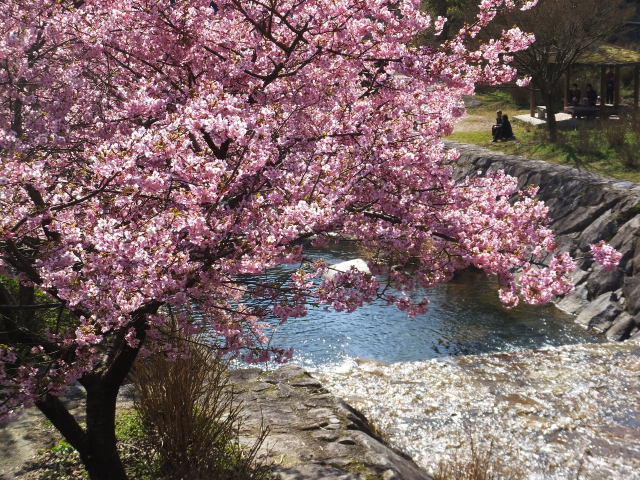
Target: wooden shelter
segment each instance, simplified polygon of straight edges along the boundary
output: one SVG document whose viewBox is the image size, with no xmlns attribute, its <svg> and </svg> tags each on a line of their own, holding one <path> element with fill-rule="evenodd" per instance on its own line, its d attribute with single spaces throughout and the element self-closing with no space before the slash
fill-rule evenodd
<svg viewBox="0 0 640 480">
<path fill-rule="evenodd" d="M 618 113 L 620 105 L 620 81 L 622 68 L 633 68 L 633 104 L 632 109 L 634 118 L 637 118 L 638 114 L 640 95 L 640 52 L 634 51 L 610 44 L 604 44 L 579 56 L 574 65 L 579 66 L 600 67 L 600 93 L 599 114 L 600 118 L 608 118 L 611 112 Z M 605 98 L 607 70 L 613 71 L 614 81 L 613 102 L 606 104 Z M 564 107 L 568 108 L 568 93 L 571 82 L 571 70 L 568 70 L 565 76 L 564 95 Z M 536 106 L 534 90 L 531 90 L 531 117 L 535 115 Z"/>
</svg>

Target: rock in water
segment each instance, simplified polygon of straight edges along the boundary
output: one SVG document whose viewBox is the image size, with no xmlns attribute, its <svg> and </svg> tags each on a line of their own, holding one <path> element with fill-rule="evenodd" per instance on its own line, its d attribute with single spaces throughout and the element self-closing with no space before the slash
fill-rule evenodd
<svg viewBox="0 0 640 480">
<path fill-rule="evenodd" d="M 322 276 L 326 280 L 331 280 L 337 273 L 342 272 L 346 272 L 353 268 L 364 273 L 370 274 L 371 273 L 366 262 L 361 258 L 351 260 L 342 262 L 336 264 L 330 265 L 328 271 Z"/>
</svg>

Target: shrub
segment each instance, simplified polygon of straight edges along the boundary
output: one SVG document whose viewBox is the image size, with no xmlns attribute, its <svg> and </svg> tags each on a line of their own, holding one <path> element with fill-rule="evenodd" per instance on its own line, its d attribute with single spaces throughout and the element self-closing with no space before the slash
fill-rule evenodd
<svg viewBox="0 0 640 480">
<path fill-rule="evenodd" d="M 636 169 L 640 168 L 640 125 L 630 120 L 626 122 L 625 135 L 625 140 L 622 145 L 618 150 L 618 154 L 622 163 L 628 168 L 632 169 Z"/>
<path fill-rule="evenodd" d="M 434 474 L 434 480 L 519 480 L 523 478 L 522 473 L 519 473 L 514 467 L 504 465 L 495 452 L 493 441 L 486 447 L 480 447 L 472 437 L 469 441 L 469 451 L 464 455 L 460 457 L 456 455 L 452 458 L 440 461 Z"/>
<path fill-rule="evenodd" d="M 625 144 L 625 139 L 627 131 L 627 127 L 626 122 L 606 122 L 602 130 L 604 134 L 606 140 L 609 146 L 614 149 L 617 150 Z"/>
<path fill-rule="evenodd" d="M 169 360 L 162 354 L 138 360 L 134 370 L 134 382 L 136 394 L 135 406 L 140 415 L 153 447 L 158 453 L 163 474 L 174 480 L 218 480 L 261 480 L 270 478 L 269 468 L 256 462 L 256 457 L 267 433 L 266 428 L 261 430 L 255 443 L 249 448 L 242 447 L 239 442 L 239 431 L 242 424 L 241 405 L 237 400 L 229 383 L 226 362 L 220 359 L 210 347 L 198 342 L 198 338 L 190 340 L 180 340 L 179 344 L 183 352 L 177 359 Z"/>
<path fill-rule="evenodd" d="M 620 121 L 607 125 L 603 128 L 603 132 L 608 144 L 615 152 L 621 163 L 628 169 L 636 169 L 640 167 L 640 159 L 638 153 L 640 146 L 640 129 L 638 124 L 629 117 L 622 117 Z"/>
<path fill-rule="evenodd" d="M 640 142 L 633 144 L 625 144 L 618 150 L 618 154 L 622 162 L 625 166 L 629 168 L 636 169 L 640 166 L 640 160 L 638 150 L 640 147 Z"/>
</svg>

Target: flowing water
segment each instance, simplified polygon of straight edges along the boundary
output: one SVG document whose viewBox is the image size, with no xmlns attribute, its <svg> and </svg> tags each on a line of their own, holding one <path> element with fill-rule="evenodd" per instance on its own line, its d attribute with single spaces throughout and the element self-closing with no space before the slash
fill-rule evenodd
<svg viewBox="0 0 640 480">
<path fill-rule="evenodd" d="M 640 345 L 632 343 L 603 343 L 603 336 L 591 334 L 574 323 L 573 318 L 552 306 L 536 307 L 525 305 L 506 311 L 497 300 L 496 283 L 480 273 L 468 271 L 429 291 L 430 307 L 426 314 L 410 318 L 403 312 L 376 301 L 348 315 L 314 307 L 304 319 L 292 319 L 278 328 L 271 340 L 272 345 L 296 348 L 293 361 L 307 366 L 327 388 L 363 412 L 393 446 L 409 454 L 424 469 L 433 473 L 439 462 L 466 458 L 472 441 L 483 451 L 491 447 L 494 459 L 522 480 L 607 480 L 640 480 Z M 309 259 L 323 258 L 329 263 L 337 263 L 362 256 L 354 245 L 340 244 L 329 250 L 309 250 Z M 285 279 L 288 270 L 284 268 L 268 273 Z"/>
<path fill-rule="evenodd" d="M 338 368 L 329 366 L 321 367 L 314 374 L 328 389 L 365 414 L 392 445 L 408 454 L 425 470 L 433 472 L 441 461 L 462 460 L 469 457 L 472 441 L 482 457 L 491 449 L 491 463 L 501 465 L 498 470 L 514 474 L 491 478 L 528 480 L 640 480 L 640 344 L 629 342 L 611 343 L 576 344 L 513 352 L 455 356 L 418 362 L 401 362 L 390 364 L 359 360 L 347 360 Z"/>
<path fill-rule="evenodd" d="M 457 275 L 451 282 L 437 286 L 429 290 L 430 305 L 427 313 L 410 318 L 403 312 L 381 300 L 366 305 L 352 313 L 339 313 L 319 307 L 311 307 L 308 315 L 301 319 L 291 319 L 277 329 L 271 340 L 271 345 L 295 348 L 294 361 L 310 367 L 339 363 L 348 358 L 360 357 L 387 363 L 426 360 L 454 355 L 485 353 L 538 348 L 548 346 L 601 341 L 601 337 L 588 332 L 573 322 L 573 317 L 550 305 L 541 307 L 524 305 L 512 310 L 506 310 L 497 299 L 497 284 L 480 272 L 465 271 Z M 326 250 L 311 250 L 305 253 L 308 259 L 322 258 L 332 264 L 356 258 L 361 254 L 355 246 L 345 242 Z M 270 275 L 285 276 L 286 269 L 273 270 Z"/>
</svg>

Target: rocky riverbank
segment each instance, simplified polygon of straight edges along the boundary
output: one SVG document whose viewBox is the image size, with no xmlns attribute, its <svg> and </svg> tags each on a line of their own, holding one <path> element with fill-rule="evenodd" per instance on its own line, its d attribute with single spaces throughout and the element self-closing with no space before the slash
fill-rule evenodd
<svg viewBox="0 0 640 480">
<path fill-rule="evenodd" d="M 243 401 L 245 421 L 240 434 L 242 443 L 251 446 L 265 425 L 270 432 L 259 453 L 260 460 L 273 466 L 274 479 L 281 480 L 431 480 L 430 476 L 418 468 L 412 460 L 390 447 L 376 435 L 363 415 L 325 389 L 320 382 L 295 365 L 287 365 L 272 372 L 264 372 L 259 369 L 232 370 L 231 379 L 239 401 Z M 31 461 L 38 450 L 53 446 L 59 437 L 35 409 L 29 409 L 20 420 L 0 426 L 0 479 L 16 480 L 41 478 L 37 473 L 40 464 Z M 75 413 L 80 415 L 84 397 L 82 388 L 73 388 L 69 393 L 67 400 Z M 120 409 L 132 408 L 132 390 L 130 385 L 122 387 L 118 402 Z"/>
<path fill-rule="evenodd" d="M 539 186 L 539 197 L 549 206 L 549 215 L 553 220 L 551 226 L 558 237 L 559 245 L 579 258 L 579 267 L 574 276 L 576 290 L 556 304 L 564 310 L 577 315 L 576 321 L 585 326 L 605 333 L 608 339 L 623 340 L 640 334 L 640 185 L 631 182 L 610 179 L 573 168 L 501 153 L 475 146 L 454 142 L 448 142 L 449 146 L 457 149 L 461 155 L 455 164 L 456 176 L 480 176 L 489 171 L 503 170 L 507 173 L 518 178 L 520 187 L 532 184 Z M 623 254 L 619 268 L 611 272 L 603 270 L 584 255 L 588 250 L 588 245 L 603 239 L 608 242 Z"/>
<path fill-rule="evenodd" d="M 249 369 L 234 371 L 231 378 L 241 393 L 240 397 L 246 406 L 247 421 L 242 434 L 243 440 L 251 444 L 261 424 L 268 426 L 271 432 L 262 448 L 264 460 L 273 464 L 277 480 L 427 480 L 432 478 L 417 467 L 412 460 L 386 445 L 372 430 L 366 418 L 359 412 L 324 388 L 322 384 L 296 365 L 287 365 L 267 374 L 258 369 Z"/>
</svg>

